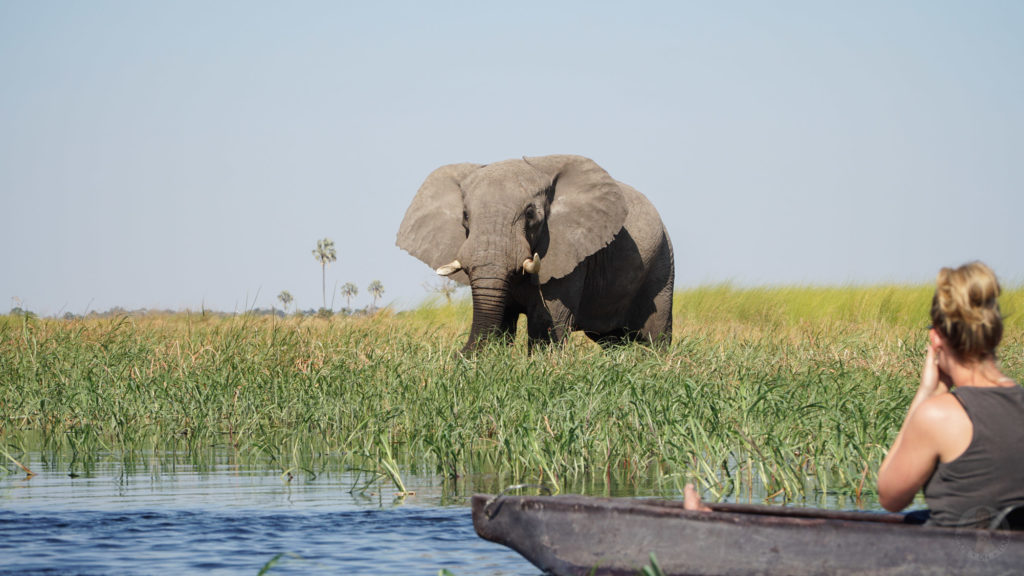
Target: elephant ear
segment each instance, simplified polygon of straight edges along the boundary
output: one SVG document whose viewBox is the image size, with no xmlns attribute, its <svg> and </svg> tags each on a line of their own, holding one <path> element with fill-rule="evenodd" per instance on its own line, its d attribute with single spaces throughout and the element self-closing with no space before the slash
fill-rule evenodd
<svg viewBox="0 0 1024 576">
<path fill-rule="evenodd" d="M 628 208 L 620 186 L 607 172 L 590 159 L 570 154 L 523 159 L 530 165 L 553 179 L 553 193 L 547 219 L 548 240 L 546 253 L 541 253 L 540 282 L 545 282 L 553 278 L 560 278 L 569 274 L 587 257 L 608 245 L 622 228 L 628 213 Z"/>
<path fill-rule="evenodd" d="M 462 163 L 443 166 L 435 170 L 424 181 L 406 212 L 397 235 L 396 245 L 435 269 L 447 264 L 456 259 L 458 251 L 466 239 L 466 232 L 462 224 L 464 207 L 460 182 L 481 165 Z M 461 271 L 448 277 L 462 284 L 469 284 L 468 275 Z"/>
</svg>

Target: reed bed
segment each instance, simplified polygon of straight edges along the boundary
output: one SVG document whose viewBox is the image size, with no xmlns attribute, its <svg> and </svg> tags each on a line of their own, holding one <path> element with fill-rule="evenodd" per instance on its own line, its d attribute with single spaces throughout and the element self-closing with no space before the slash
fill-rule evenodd
<svg viewBox="0 0 1024 576">
<path fill-rule="evenodd" d="M 68 320 L 0 316 L 0 433 L 11 474 L 26 433 L 40 434 L 54 450 L 93 451 L 187 450 L 200 456 L 212 445 L 231 445 L 237 452 L 265 459 L 286 474 L 317 475 L 326 465 L 369 471 L 391 481 L 404 492 L 400 470 L 441 474 L 448 478 L 487 473 L 507 483 L 529 482 L 598 493 L 612 484 L 656 486 L 656 491 L 677 494 L 687 480 L 697 480 L 714 495 L 742 499 L 814 501 L 826 496 L 872 501 L 877 467 L 898 428 L 913 393 L 925 346 L 931 288 L 916 286 L 741 289 L 722 284 L 676 293 L 674 343 L 664 350 L 635 345 L 603 350 L 576 334 L 566 344 L 529 353 L 521 339 L 512 347 L 495 346 L 466 359 L 458 354 L 472 318 L 468 301 L 428 304 L 409 312 L 327 319 L 183 314 Z M 1001 361 L 1009 376 L 1023 376 L 1024 290 L 1010 290 L 1000 299 L 1007 318 Z"/>
</svg>

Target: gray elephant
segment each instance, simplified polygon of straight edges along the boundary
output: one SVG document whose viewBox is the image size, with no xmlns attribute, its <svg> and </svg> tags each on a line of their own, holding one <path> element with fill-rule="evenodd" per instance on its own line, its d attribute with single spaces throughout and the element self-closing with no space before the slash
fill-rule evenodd
<svg viewBox="0 0 1024 576">
<path fill-rule="evenodd" d="M 442 166 L 429 175 L 410 204 L 397 234 L 397 245 L 446 276 L 472 287 L 473 322 L 464 352 L 473 351 L 489 336 L 513 341 L 519 315 L 525 313 L 530 346 L 540 342 L 560 341 L 572 330 L 581 330 L 601 345 L 633 340 L 667 343 L 671 341 L 674 271 L 673 250 L 666 230 L 654 206 L 637 190 L 617 181 L 590 159 L 569 154 L 509 160 L 487 165 L 465 163 Z"/>
</svg>

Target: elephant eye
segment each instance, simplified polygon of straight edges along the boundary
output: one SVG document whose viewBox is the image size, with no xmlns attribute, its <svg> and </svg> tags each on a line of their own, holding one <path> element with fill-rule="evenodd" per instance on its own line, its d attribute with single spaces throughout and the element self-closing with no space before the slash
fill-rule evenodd
<svg viewBox="0 0 1024 576">
<path fill-rule="evenodd" d="M 536 220 L 537 216 L 536 209 L 533 204 L 529 204 L 526 208 L 524 214 L 526 219 L 528 223 L 532 223 Z"/>
</svg>

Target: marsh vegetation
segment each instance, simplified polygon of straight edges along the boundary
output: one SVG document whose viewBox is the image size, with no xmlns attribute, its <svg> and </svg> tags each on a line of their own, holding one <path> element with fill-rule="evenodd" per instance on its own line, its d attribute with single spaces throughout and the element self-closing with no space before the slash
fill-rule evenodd
<svg viewBox="0 0 1024 576">
<path fill-rule="evenodd" d="M 674 343 L 665 350 L 636 345 L 604 350 L 575 334 L 566 345 L 528 354 L 524 342 L 485 349 L 468 359 L 457 354 L 470 328 L 470 301 L 436 302 L 408 312 L 332 318 L 179 314 L 62 320 L 20 316 L 0 317 L 0 444 L 7 473 L 24 473 L 14 465 L 29 435 L 40 435 L 49 448 L 83 454 L 100 449 L 122 454 L 185 449 L 198 458 L 212 446 L 226 446 L 292 475 L 315 476 L 325 469 L 364 470 L 401 486 L 403 470 L 455 479 L 468 474 L 489 474 L 497 485 L 528 482 L 595 494 L 639 483 L 671 496 L 690 478 L 716 496 L 815 503 L 825 496 L 873 505 L 874 474 L 914 392 L 925 345 L 930 287 L 784 288 L 742 289 L 716 285 L 676 293 Z M 1024 291 L 1012 289 L 1000 299 L 1007 319 L 1001 363 L 1012 378 L 1023 377 Z"/>
</svg>

